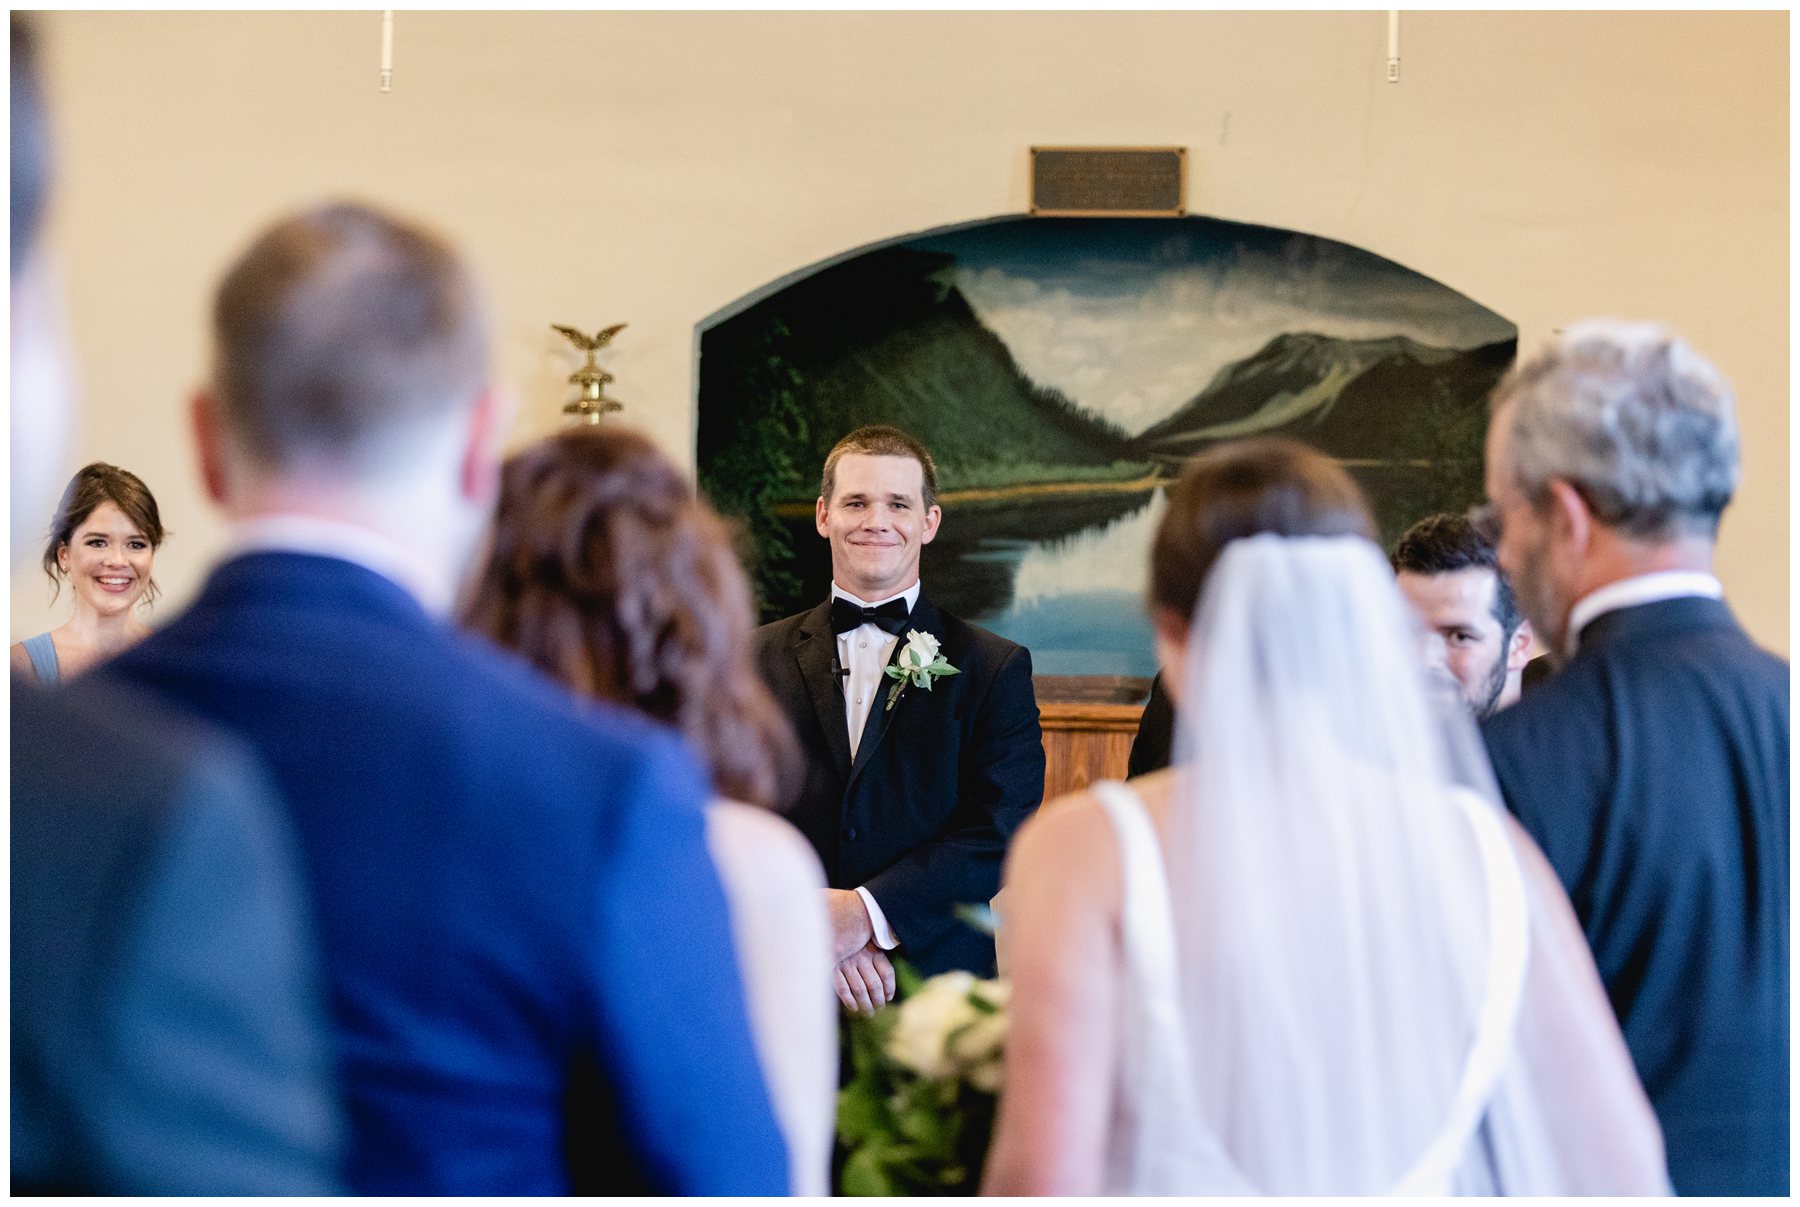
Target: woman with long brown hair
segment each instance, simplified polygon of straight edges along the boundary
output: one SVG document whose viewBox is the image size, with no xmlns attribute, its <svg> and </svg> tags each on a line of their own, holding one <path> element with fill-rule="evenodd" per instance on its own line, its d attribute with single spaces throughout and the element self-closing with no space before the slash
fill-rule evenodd
<svg viewBox="0 0 1800 1207">
<path fill-rule="evenodd" d="M 110 464 L 95 462 L 80 469 L 69 482 L 58 506 L 42 558 L 43 569 L 57 594 L 66 580 L 74 603 L 70 618 L 57 628 L 12 645 L 10 658 L 14 673 L 32 675 L 46 684 L 71 677 L 135 644 L 151 631 L 139 612 L 157 597 L 152 572 L 154 556 L 166 536 L 154 496 L 136 475 Z"/>
<path fill-rule="evenodd" d="M 633 709 L 678 729 L 710 770 L 719 797 L 708 809 L 708 842 L 726 891 L 757 1047 L 788 1145 L 795 1194 L 825 1194 L 833 1123 L 836 1041 L 823 871 L 806 840 L 771 810 L 791 791 L 798 764 L 794 738 L 755 670 L 750 651 L 753 617 L 750 590 L 724 523 L 699 499 L 693 486 L 645 436 L 615 426 L 567 429 L 513 456 L 504 467 L 491 544 L 464 608 L 465 625 L 520 655 L 577 693 Z"/>
</svg>

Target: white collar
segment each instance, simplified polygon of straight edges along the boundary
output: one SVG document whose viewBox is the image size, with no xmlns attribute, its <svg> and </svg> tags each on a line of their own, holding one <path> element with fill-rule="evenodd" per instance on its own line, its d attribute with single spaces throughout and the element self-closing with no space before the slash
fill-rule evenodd
<svg viewBox="0 0 1800 1207">
<path fill-rule="evenodd" d="M 832 582 L 832 594 L 834 598 L 841 598 L 863 607 L 878 607 L 897 599 L 905 599 L 909 612 L 916 606 L 920 594 L 922 584 L 920 580 L 916 580 L 911 586 L 902 592 L 877 601 L 866 601 Z"/>
<path fill-rule="evenodd" d="M 447 613 L 452 602 L 434 575 L 421 566 L 397 543 L 367 528 L 349 522 L 299 513 L 262 514 L 232 524 L 227 537 L 225 558 L 265 551 L 291 552 L 330 557 L 361 566 L 393 582 L 415 598 L 428 612 L 440 615 Z"/>
<path fill-rule="evenodd" d="M 1722 585 L 1714 575 L 1700 571 L 1660 571 L 1625 578 L 1603 585 L 1576 602 L 1570 612 L 1566 642 L 1569 653 L 1573 652 L 1581 631 L 1597 617 L 1606 612 L 1675 598 L 1694 597 L 1723 599 Z"/>
</svg>

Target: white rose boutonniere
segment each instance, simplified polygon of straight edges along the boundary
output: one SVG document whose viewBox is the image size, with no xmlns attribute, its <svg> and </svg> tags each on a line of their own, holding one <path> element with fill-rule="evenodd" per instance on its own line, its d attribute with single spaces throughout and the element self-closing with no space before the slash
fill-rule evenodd
<svg viewBox="0 0 1800 1207">
<path fill-rule="evenodd" d="M 959 670 L 941 656 L 938 638 L 932 634 L 908 629 L 906 643 L 893 664 L 885 667 L 885 674 L 895 681 L 887 696 L 884 710 L 891 710 L 908 684 L 913 684 L 930 691 L 935 679 L 958 674 Z"/>
</svg>

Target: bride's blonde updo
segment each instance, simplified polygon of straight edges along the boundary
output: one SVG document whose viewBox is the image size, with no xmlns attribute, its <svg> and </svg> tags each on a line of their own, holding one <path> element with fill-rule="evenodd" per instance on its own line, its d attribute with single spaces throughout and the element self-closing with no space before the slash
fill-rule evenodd
<svg viewBox="0 0 1800 1207">
<path fill-rule="evenodd" d="M 1335 461 L 1308 445 L 1288 438 L 1267 437 L 1237 441 L 1208 450 L 1190 460 L 1168 497 L 1168 505 L 1152 545 L 1149 603 L 1183 618 L 1191 617 L 1213 564 L 1229 542 L 1261 534 L 1288 536 L 1360 536 L 1373 542 L 1376 529 L 1364 497 L 1352 478 Z"/>
</svg>

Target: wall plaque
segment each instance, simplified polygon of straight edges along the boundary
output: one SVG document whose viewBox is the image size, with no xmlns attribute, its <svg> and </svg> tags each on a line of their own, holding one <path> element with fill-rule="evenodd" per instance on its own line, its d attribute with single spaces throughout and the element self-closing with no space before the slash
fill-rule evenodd
<svg viewBox="0 0 1800 1207">
<path fill-rule="evenodd" d="M 1085 216 L 1178 217 L 1185 214 L 1185 147 L 1031 147 L 1031 215 L 1036 216 Z"/>
</svg>

